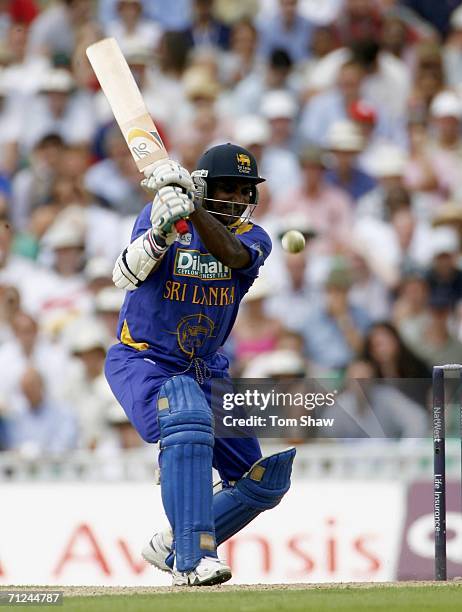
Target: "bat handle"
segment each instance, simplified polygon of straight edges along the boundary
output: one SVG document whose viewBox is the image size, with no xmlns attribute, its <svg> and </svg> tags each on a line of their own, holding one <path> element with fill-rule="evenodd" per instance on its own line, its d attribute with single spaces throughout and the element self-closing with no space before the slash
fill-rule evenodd
<svg viewBox="0 0 462 612">
<path fill-rule="evenodd" d="M 185 219 L 181 219 L 174 223 L 175 228 L 178 233 L 178 234 L 183 235 L 189 232 L 189 228 L 188 224 Z"/>
</svg>

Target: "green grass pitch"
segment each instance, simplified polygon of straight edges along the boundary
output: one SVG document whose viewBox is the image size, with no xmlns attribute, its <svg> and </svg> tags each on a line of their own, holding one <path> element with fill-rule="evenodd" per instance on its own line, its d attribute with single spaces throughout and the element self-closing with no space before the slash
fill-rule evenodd
<svg viewBox="0 0 462 612">
<path fill-rule="evenodd" d="M 75 593 L 85 592 L 85 588 L 72 590 L 70 596 L 65 588 L 56 588 L 65 591 L 64 605 L 56 609 L 68 612 L 140 612 L 152 610 L 156 612 L 283 612 L 327 611 L 346 612 L 368 611 L 405 612 L 417 611 L 453 612 L 462 610 L 462 583 L 426 584 L 419 586 L 414 583 L 410 586 L 396 583 L 392 585 L 346 585 L 338 586 L 314 585 L 305 589 L 299 585 L 280 587 L 247 587 L 189 589 L 181 592 L 152 591 L 139 593 L 134 589 L 127 590 L 127 594 L 115 594 L 81 595 Z M 39 610 L 44 607 L 27 606 L 28 609 Z M 105 593 L 100 588 L 98 593 Z"/>
</svg>

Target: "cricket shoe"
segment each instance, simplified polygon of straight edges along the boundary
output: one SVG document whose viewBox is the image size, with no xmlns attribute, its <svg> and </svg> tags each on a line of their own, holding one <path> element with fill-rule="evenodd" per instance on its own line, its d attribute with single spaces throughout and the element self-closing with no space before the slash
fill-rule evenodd
<svg viewBox="0 0 462 612">
<path fill-rule="evenodd" d="M 173 537 L 170 529 L 154 534 L 148 545 L 142 550 L 142 557 L 149 563 L 161 571 L 172 572 L 172 568 L 168 566 L 166 561 L 168 556 L 171 554 Z"/>
<path fill-rule="evenodd" d="M 230 567 L 218 559 L 211 557 L 203 557 L 196 568 L 188 572 L 180 572 L 174 568 L 173 571 L 173 579 L 172 586 L 210 586 L 220 584 L 229 580 L 232 576 Z"/>
</svg>

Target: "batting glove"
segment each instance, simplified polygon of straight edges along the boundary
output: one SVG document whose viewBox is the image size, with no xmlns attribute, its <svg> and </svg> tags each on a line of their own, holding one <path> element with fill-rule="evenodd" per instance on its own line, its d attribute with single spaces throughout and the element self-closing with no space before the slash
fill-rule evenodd
<svg viewBox="0 0 462 612">
<path fill-rule="evenodd" d="M 177 162 L 170 159 L 165 159 L 157 161 L 153 164 L 153 168 L 151 174 L 141 182 L 142 187 L 151 194 L 154 195 L 162 188 L 169 185 L 182 187 L 187 192 L 192 192 L 194 189 L 194 184 L 189 172 Z"/>
<path fill-rule="evenodd" d="M 192 197 L 192 193 L 188 194 L 184 193 L 180 187 L 167 186 L 160 189 L 155 196 L 153 202 L 151 210 L 151 221 L 153 228 L 165 234 L 170 233 L 175 222 L 181 219 L 188 217 L 194 210 L 194 203 Z"/>
</svg>

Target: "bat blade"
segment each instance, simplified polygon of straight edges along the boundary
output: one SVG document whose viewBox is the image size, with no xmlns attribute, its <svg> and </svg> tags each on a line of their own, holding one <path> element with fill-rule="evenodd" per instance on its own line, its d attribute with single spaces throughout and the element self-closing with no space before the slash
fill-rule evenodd
<svg viewBox="0 0 462 612">
<path fill-rule="evenodd" d="M 167 158 L 168 154 L 155 125 L 149 114 L 136 82 L 118 44 L 114 38 L 105 38 L 91 45 L 86 50 L 87 56 L 110 106 L 129 148 L 133 158 L 140 172 L 144 172 L 152 164 L 160 159 Z"/>
</svg>

